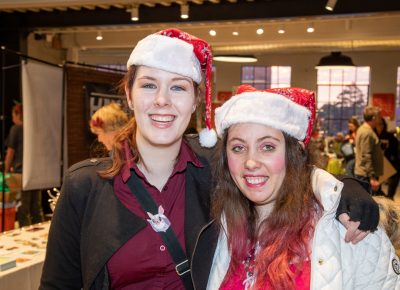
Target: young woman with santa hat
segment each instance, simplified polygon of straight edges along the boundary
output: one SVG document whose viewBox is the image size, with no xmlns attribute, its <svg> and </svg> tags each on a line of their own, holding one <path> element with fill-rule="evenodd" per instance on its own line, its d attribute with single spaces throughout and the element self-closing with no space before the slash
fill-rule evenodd
<svg viewBox="0 0 400 290">
<path fill-rule="evenodd" d="M 148 36 L 139 42 L 132 52 L 127 63 L 128 71 L 123 81 L 129 107 L 135 115 L 115 138 L 112 159 L 84 161 L 71 167 L 65 177 L 62 192 L 54 213 L 50 230 L 40 289 L 192 289 L 192 284 L 189 266 L 198 233 L 203 226 L 209 222 L 210 191 L 212 182 L 209 161 L 194 139 L 184 139 L 183 134 L 201 99 L 205 96 L 206 110 L 206 127 L 200 134 L 201 146 L 212 147 L 218 138 L 211 128 L 211 80 L 212 58 L 210 46 L 204 41 L 177 29 L 168 29 Z M 343 200 L 343 212 L 349 213 L 355 220 L 364 219 L 364 230 L 372 229 L 378 221 L 378 207 L 368 199 L 368 194 L 358 185 L 348 184 L 349 194 Z M 355 227 L 349 227 L 355 241 L 363 236 Z M 377 212 L 372 218 L 365 211 Z M 355 192 L 359 193 L 356 199 L 350 197 Z M 359 194 L 367 198 L 360 202 Z M 204 95 L 201 88 L 204 82 Z"/>
<path fill-rule="evenodd" d="M 249 86 L 241 86 L 233 97 L 216 110 L 215 117 L 216 130 L 223 140 L 216 170 L 216 189 L 212 207 L 212 213 L 215 221 L 202 229 L 192 262 L 192 278 L 197 289 L 219 289 L 223 290 L 250 289 L 278 289 L 282 290 L 297 289 L 349 289 L 400 289 L 400 264 L 388 237 L 380 228 L 355 245 L 345 242 L 343 229 L 335 217 L 343 184 L 326 172 L 314 167 L 308 147 L 315 117 L 315 102 L 314 93 L 304 89 L 290 88 L 259 91 Z M 320 199 L 314 195 L 313 190 L 319 191 Z"/>
</svg>

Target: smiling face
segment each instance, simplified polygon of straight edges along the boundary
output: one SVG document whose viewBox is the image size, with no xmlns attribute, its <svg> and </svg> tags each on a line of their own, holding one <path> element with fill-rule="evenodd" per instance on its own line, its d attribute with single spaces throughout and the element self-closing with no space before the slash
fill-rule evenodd
<svg viewBox="0 0 400 290">
<path fill-rule="evenodd" d="M 268 214 L 272 209 L 282 183 L 286 174 L 285 149 L 285 140 L 282 132 L 265 125 L 250 123 L 232 125 L 229 129 L 226 149 L 230 174 L 243 195 L 255 204 L 258 212 L 262 215 Z"/>
<path fill-rule="evenodd" d="M 180 143 L 184 132 L 188 125 L 192 114 L 196 106 L 195 88 L 192 80 L 187 77 L 157 69 L 144 66 L 140 66 L 137 70 L 135 79 L 131 91 L 127 93 L 129 106 L 134 109 L 134 114 L 137 125 L 137 132 L 136 134 L 137 142 L 144 142 L 153 146 L 167 146 Z"/>
</svg>

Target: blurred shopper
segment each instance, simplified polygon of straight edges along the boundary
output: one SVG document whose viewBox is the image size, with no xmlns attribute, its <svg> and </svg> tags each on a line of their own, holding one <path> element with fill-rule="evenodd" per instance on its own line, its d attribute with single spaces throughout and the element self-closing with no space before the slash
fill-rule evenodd
<svg viewBox="0 0 400 290">
<path fill-rule="evenodd" d="M 381 121 L 381 111 L 379 107 L 367 106 L 364 110 L 364 122 L 358 129 L 356 135 L 356 152 L 355 173 L 356 177 L 370 184 L 372 189 L 372 194 L 375 195 L 381 194 L 379 179 L 379 176 L 383 175 L 383 152 L 379 138 L 374 130 Z"/>
<path fill-rule="evenodd" d="M 351 117 L 348 121 L 348 130 L 349 130 L 345 137 L 345 139 L 341 147 L 341 151 L 345 161 L 345 166 L 346 174 L 350 176 L 354 176 L 355 158 L 355 145 L 356 133 L 359 127 L 359 123 L 356 117 Z"/>
<path fill-rule="evenodd" d="M 118 132 L 128 121 L 128 115 L 122 110 L 121 105 L 113 102 L 100 108 L 93 114 L 89 123 L 90 128 L 91 132 L 97 135 L 98 141 L 104 145 L 108 151 L 111 151 L 114 141 L 115 136 Z"/>
<path fill-rule="evenodd" d="M 11 128 L 8 136 L 6 142 L 7 149 L 5 159 L 5 172 L 18 173 L 22 174 L 23 154 L 23 108 L 21 104 L 16 104 L 12 110 L 12 120 L 14 124 Z M 42 206 L 42 198 L 40 190 L 28 190 L 21 192 L 20 205 L 17 210 L 17 219 L 20 227 L 26 226 L 44 221 L 44 218 Z"/>
<path fill-rule="evenodd" d="M 391 164 L 396 170 L 396 173 L 387 179 L 387 183 L 388 187 L 387 197 L 393 199 L 395 194 L 396 194 L 396 190 L 400 180 L 400 170 L 399 147 L 399 143 L 393 132 L 389 132 L 387 129 L 387 122 L 382 118 L 376 129 L 376 131 L 380 140 L 382 150 L 384 150 L 384 155 Z"/>
</svg>

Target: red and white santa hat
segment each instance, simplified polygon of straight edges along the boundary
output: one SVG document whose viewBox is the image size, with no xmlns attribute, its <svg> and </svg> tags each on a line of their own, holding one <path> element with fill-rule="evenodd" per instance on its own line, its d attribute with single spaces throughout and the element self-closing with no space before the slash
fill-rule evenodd
<svg viewBox="0 0 400 290">
<path fill-rule="evenodd" d="M 282 88 L 263 90 L 258 90 L 248 85 L 242 85 L 237 90 L 236 95 L 231 98 L 215 111 L 215 123 L 217 134 L 221 137 L 226 129 L 235 124 L 242 123 L 254 123 L 266 125 L 282 131 L 302 142 L 307 145 L 310 140 L 315 118 L 315 96 L 314 92 L 299 88 Z"/>
<path fill-rule="evenodd" d="M 129 57 L 127 64 L 128 70 L 131 65 L 142 65 L 167 71 L 189 77 L 198 84 L 200 84 L 204 73 L 205 79 L 205 103 L 206 111 L 205 118 L 206 128 L 200 132 L 200 142 L 203 147 L 213 147 L 217 141 L 217 137 L 215 132 L 212 128 L 211 117 L 212 104 L 211 87 L 212 58 L 211 47 L 207 42 L 178 29 L 171 28 L 150 35 L 139 41 Z"/>
</svg>

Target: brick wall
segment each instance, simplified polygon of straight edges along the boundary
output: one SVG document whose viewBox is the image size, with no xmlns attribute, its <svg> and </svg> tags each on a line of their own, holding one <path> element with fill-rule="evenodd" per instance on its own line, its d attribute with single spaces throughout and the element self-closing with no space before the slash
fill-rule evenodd
<svg viewBox="0 0 400 290">
<path fill-rule="evenodd" d="M 67 67 L 66 98 L 67 100 L 66 111 L 67 124 L 66 128 L 67 136 L 68 167 L 77 162 L 86 159 L 90 157 L 90 148 L 95 137 L 94 135 L 90 133 L 88 122 L 89 121 L 88 117 L 85 90 L 84 87 L 85 83 L 99 83 L 115 85 L 116 86 L 123 76 L 120 74 L 100 71 L 88 68 L 74 67 Z"/>
</svg>

